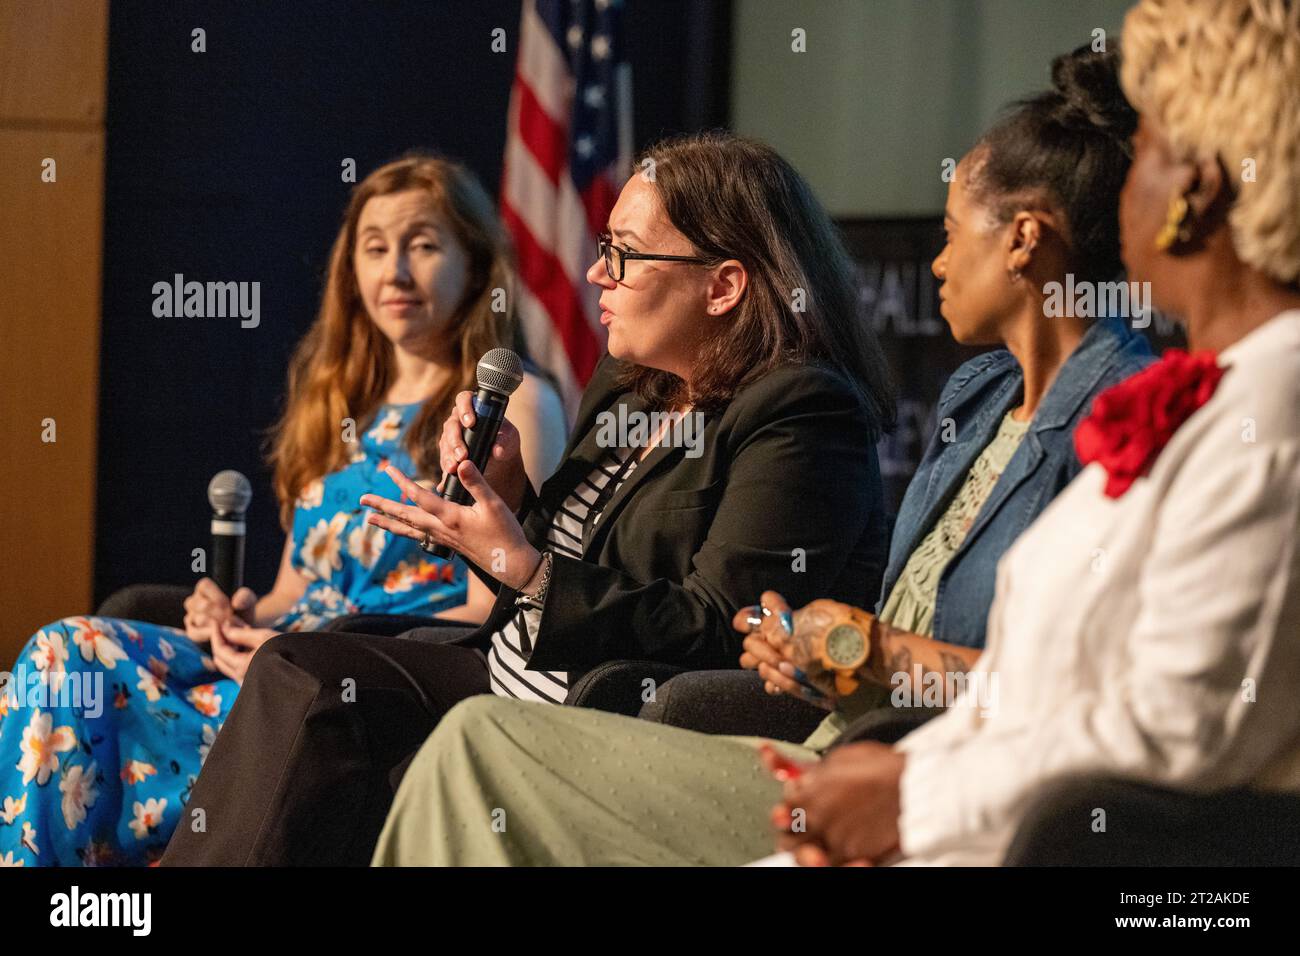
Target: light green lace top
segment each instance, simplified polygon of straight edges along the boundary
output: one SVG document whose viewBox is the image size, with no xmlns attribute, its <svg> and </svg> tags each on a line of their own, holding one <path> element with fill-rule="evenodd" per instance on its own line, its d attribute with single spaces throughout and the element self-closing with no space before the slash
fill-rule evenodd
<svg viewBox="0 0 1300 956">
<path fill-rule="evenodd" d="M 973 464 L 965 480 L 944 513 L 913 551 L 879 614 L 879 620 L 898 629 L 931 637 L 938 585 L 943 571 L 961 546 L 997 482 L 1022 441 L 1031 423 L 1018 421 L 1008 412 L 1004 417 L 997 433 Z M 821 723 L 804 745 L 815 750 L 823 750 L 857 717 L 888 702 L 892 689 L 863 684 L 853 696 L 841 700 L 836 710 Z"/>
<path fill-rule="evenodd" d="M 931 635 L 939 581 L 944 569 L 961 546 L 999 478 L 1022 441 L 1030 423 L 1017 421 L 1007 412 L 996 435 L 973 464 L 967 477 L 945 512 L 912 553 L 882 609 L 880 619 L 900 629 L 927 636 Z"/>
</svg>

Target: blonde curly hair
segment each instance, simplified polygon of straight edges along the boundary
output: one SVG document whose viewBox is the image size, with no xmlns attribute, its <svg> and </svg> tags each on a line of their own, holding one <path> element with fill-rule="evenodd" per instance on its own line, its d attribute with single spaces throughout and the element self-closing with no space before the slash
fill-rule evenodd
<svg viewBox="0 0 1300 956">
<path fill-rule="evenodd" d="M 1154 120 L 1176 152 L 1188 159 L 1218 157 L 1235 185 L 1236 198 L 1228 217 L 1234 248 L 1241 261 L 1285 285 L 1300 280 L 1300 0 L 1141 0 L 1126 16 L 1122 38 L 1123 59 L 1121 78 L 1125 93 L 1134 107 Z M 1243 175 L 1252 166 L 1254 181 Z"/>
</svg>

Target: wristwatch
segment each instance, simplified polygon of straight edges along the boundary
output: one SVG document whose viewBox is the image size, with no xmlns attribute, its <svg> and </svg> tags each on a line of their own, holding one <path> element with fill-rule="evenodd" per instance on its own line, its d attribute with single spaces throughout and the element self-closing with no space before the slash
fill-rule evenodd
<svg viewBox="0 0 1300 956">
<path fill-rule="evenodd" d="M 875 621 L 873 617 L 855 608 L 850 608 L 836 619 L 815 639 L 814 647 L 824 668 L 835 674 L 836 692 L 841 696 L 848 696 L 857 690 L 859 683 L 857 672 L 866 662 L 871 648 L 871 636 Z"/>
</svg>

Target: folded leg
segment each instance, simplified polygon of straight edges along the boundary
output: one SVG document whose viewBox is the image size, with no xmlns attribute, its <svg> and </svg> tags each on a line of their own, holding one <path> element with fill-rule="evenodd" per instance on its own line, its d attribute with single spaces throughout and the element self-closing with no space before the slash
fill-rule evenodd
<svg viewBox="0 0 1300 956">
<path fill-rule="evenodd" d="M 739 865 L 771 854 L 775 846 L 768 816 L 782 789 L 764 770 L 757 755 L 758 738 L 714 736 L 592 710 L 479 696 L 451 709 L 418 753 L 404 777 L 374 856 L 375 865 Z M 815 752 L 790 744 L 776 745 L 795 759 L 816 760 Z"/>
<path fill-rule="evenodd" d="M 364 865 L 369 859 L 392 797 L 392 775 L 419 747 L 445 712 L 461 699 L 489 690 L 486 662 L 481 653 L 468 648 L 393 637 L 338 633 L 304 633 L 276 636 L 256 652 L 236 702 L 193 788 L 188 813 L 164 855 L 163 865 Z"/>
</svg>

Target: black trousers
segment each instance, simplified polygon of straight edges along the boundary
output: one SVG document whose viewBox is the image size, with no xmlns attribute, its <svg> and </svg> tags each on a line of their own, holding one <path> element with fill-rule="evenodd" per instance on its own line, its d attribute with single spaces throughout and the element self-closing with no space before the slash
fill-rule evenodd
<svg viewBox="0 0 1300 956">
<path fill-rule="evenodd" d="M 473 628 L 439 627 L 410 631 L 398 637 L 332 632 L 283 634 L 272 639 L 257 651 L 229 716 L 212 747 L 162 864 L 186 866 L 368 865 L 402 772 L 444 714 L 463 699 L 490 691 L 486 658 L 480 648 L 461 646 Z"/>
</svg>

